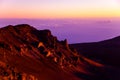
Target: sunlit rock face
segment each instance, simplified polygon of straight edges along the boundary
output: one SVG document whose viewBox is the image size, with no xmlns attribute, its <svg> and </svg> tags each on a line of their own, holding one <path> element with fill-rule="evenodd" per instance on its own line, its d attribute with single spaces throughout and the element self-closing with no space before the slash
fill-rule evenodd
<svg viewBox="0 0 120 80">
<path fill-rule="evenodd" d="M 1 65 L 0 70 L 1 70 L 0 75 L 1 79 L 6 80 L 10 78 L 12 80 L 12 79 L 21 80 L 98 80 L 107 79 L 108 77 L 109 76 L 105 77 L 102 72 L 104 72 L 104 66 L 101 64 L 95 62 L 86 58 L 78 53 L 77 50 L 71 47 L 69 47 L 67 40 L 59 41 L 56 36 L 54 36 L 52 35 L 50 30 L 38 30 L 31 26 L 27 24 L 20 24 L 22 25 L 18 25 L 14 26 L 10 25 L 6 27 L 0 29 L 0 67 Z"/>
</svg>

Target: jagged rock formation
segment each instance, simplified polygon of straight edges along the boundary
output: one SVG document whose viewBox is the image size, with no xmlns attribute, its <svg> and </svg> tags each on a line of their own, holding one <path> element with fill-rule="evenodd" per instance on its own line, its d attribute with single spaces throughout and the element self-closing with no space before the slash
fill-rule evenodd
<svg viewBox="0 0 120 80">
<path fill-rule="evenodd" d="M 15 80 L 96 80 L 107 79 L 101 72 L 101 70 L 103 70 L 104 65 L 95 62 L 84 57 L 77 52 L 74 48 L 70 48 L 67 42 L 67 40 L 61 41 L 58 40 L 57 37 L 53 36 L 49 30 L 37 30 L 31 26 L 26 24 L 20 24 L 22 25 L 18 25 L 14 26 L 10 25 L 6 27 L 0 29 L 0 59 L 1 63 L 0 64 L 4 63 L 5 65 L 0 67 L 0 71 L 2 69 L 5 71 L 1 72 L 0 77 L 3 78 L 7 76 L 7 79 L 3 79 L 3 80 L 7 80 L 8 79 L 10 75 L 12 75 L 10 78 L 12 79 L 14 76 Z M 21 78 L 18 78 L 18 73 L 20 77 L 21 75 Z M 9 69 L 8 66 L 12 67 Z M 28 77 L 32 79 L 27 79 Z M 14 70 L 14 74 L 12 73 Z M 5 74 L 3 73 L 6 72 Z"/>
</svg>

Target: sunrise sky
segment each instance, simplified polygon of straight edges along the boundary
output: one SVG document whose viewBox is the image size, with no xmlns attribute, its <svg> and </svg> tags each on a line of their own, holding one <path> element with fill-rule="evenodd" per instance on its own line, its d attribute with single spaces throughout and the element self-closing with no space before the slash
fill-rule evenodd
<svg viewBox="0 0 120 80">
<path fill-rule="evenodd" d="M 120 0 L 0 0 L 0 18 L 81 18 L 98 17 L 120 17 Z"/>
</svg>

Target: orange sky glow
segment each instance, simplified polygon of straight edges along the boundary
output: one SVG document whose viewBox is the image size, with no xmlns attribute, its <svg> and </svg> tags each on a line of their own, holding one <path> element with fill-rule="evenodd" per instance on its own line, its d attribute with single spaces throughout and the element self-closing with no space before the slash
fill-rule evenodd
<svg viewBox="0 0 120 80">
<path fill-rule="evenodd" d="M 57 0 L 59 1 L 53 0 L 16 0 L 1 0 L 0 3 L 0 18 L 93 18 L 110 17 L 120 17 L 120 4 L 119 0 L 87 0 L 83 1 L 79 0 Z"/>
</svg>

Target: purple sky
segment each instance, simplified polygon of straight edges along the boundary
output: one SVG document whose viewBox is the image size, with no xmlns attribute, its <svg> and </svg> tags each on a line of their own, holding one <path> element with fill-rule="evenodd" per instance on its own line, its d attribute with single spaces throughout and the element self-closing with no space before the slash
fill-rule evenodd
<svg viewBox="0 0 120 80">
<path fill-rule="evenodd" d="M 89 42 L 99 41 L 102 40 L 107 39 L 120 35 L 120 0 L 0 0 L 0 26 L 3 27 L 7 25 L 12 25 L 21 24 L 26 23 L 24 24 L 29 24 L 37 28 L 38 29 L 50 29 L 55 36 L 59 36 L 57 37 L 61 40 L 67 38 L 69 42 L 70 43 Z"/>
<path fill-rule="evenodd" d="M 57 36 L 59 40 L 62 40 L 67 38 L 69 43 L 73 43 L 86 42 L 93 42 L 107 39 L 112 38 L 118 36 L 120 36 L 120 19 L 116 19 L 118 18 L 114 19 L 48 19 L 50 20 L 46 19 L 33 19 L 35 20 L 31 19 L 0 19 L 0 27 L 3 27 L 10 24 L 14 25 L 19 24 L 23 24 L 23 23 L 32 25 L 33 26 L 37 28 L 38 29 L 50 29 L 52 31 L 53 35 Z"/>
</svg>

